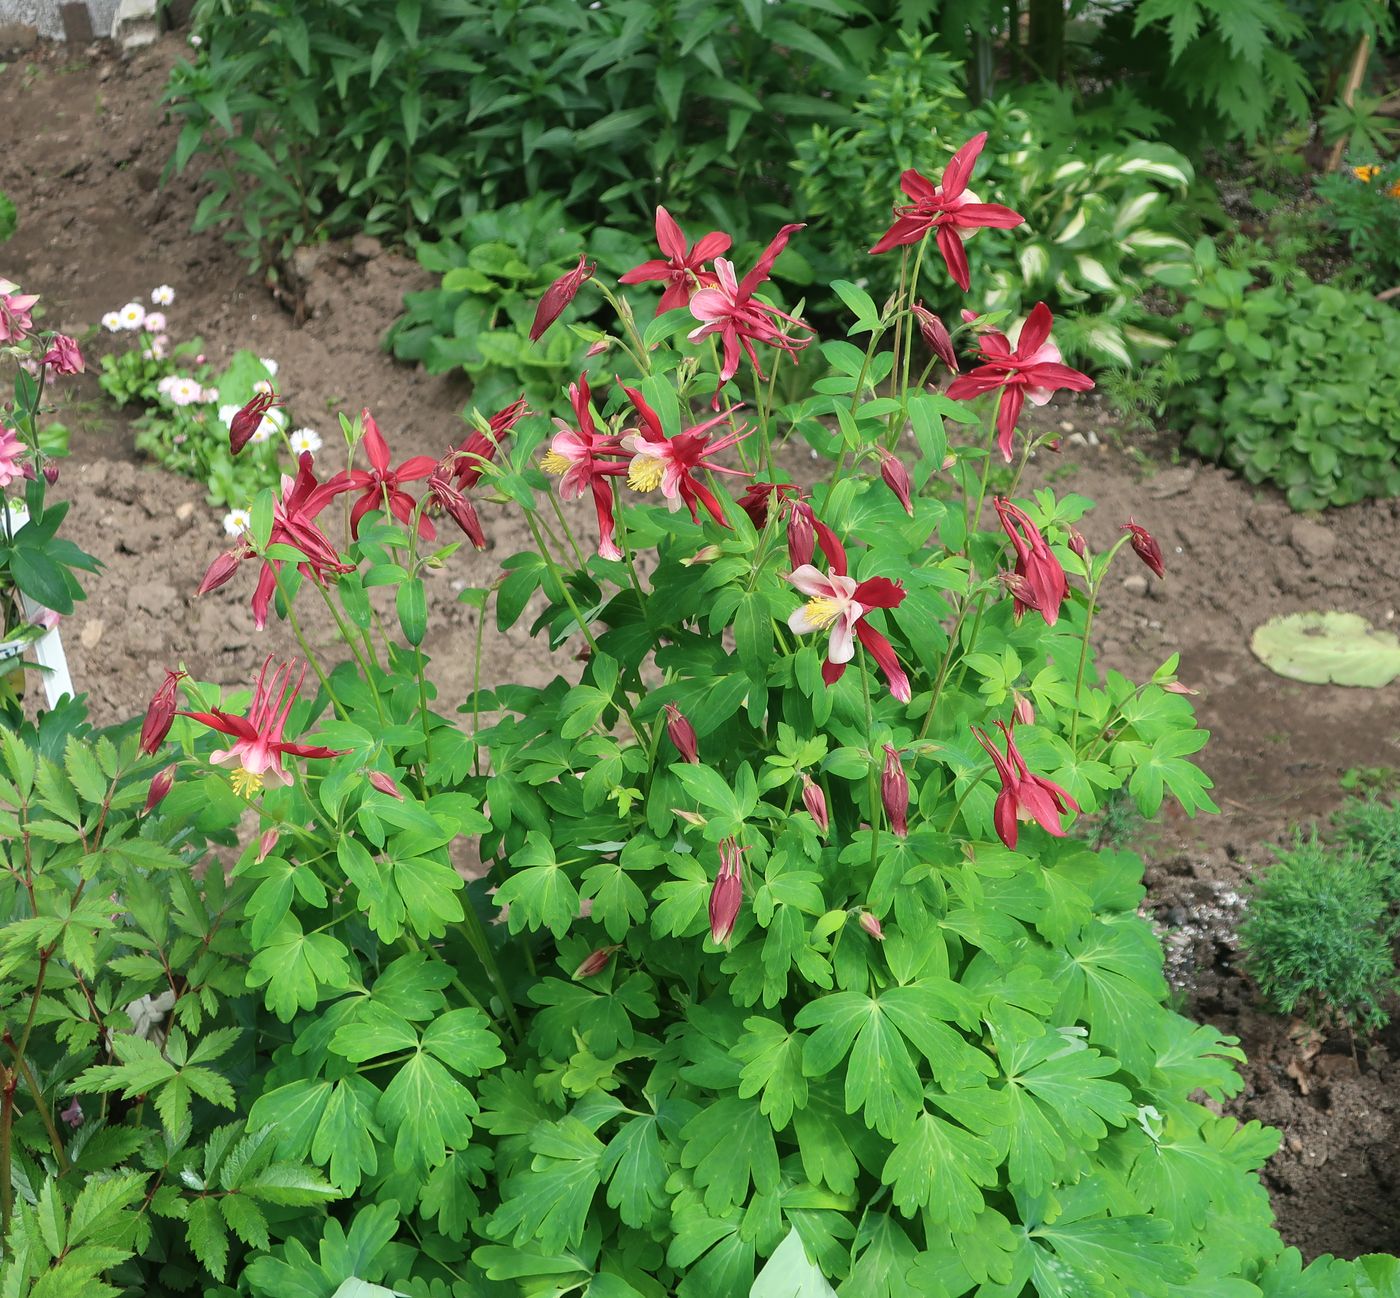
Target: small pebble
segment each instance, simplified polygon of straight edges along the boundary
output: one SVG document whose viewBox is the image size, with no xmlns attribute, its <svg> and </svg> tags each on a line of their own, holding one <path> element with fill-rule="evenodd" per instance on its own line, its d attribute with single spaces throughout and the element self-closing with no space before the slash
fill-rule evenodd
<svg viewBox="0 0 1400 1298">
<path fill-rule="evenodd" d="M 1123 580 L 1123 588 L 1130 593 L 1139 596 L 1146 595 L 1148 588 L 1148 582 L 1146 577 L 1141 574 L 1131 574 Z"/>
</svg>

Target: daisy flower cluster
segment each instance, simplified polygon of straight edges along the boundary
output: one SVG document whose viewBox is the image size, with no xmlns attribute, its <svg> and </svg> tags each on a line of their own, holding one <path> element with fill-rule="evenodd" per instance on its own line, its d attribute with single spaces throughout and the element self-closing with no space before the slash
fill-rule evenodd
<svg viewBox="0 0 1400 1298">
<path fill-rule="evenodd" d="M 197 379 L 179 375 L 170 375 L 160 380 L 157 386 L 158 391 L 177 407 L 183 407 L 198 404 L 210 404 L 218 400 L 218 391 L 214 388 L 204 388 Z"/>
<path fill-rule="evenodd" d="M 102 326 L 112 333 L 139 332 L 146 336 L 141 353 L 144 360 L 163 360 L 169 352 L 168 322 L 164 312 L 158 309 L 148 311 L 141 302 L 133 300 L 118 309 L 105 313 L 101 319 Z M 175 290 L 169 284 L 162 284 L 151 290 L 150 299 L 153 307 L 158 308 L 171 305 L 175 298 Z"/>
</svg>

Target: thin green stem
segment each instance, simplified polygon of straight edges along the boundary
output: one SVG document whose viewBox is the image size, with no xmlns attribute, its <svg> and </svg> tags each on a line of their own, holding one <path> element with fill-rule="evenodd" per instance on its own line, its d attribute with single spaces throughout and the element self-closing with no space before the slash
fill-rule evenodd
<svg viewBox="0 0 1400 1298">
<path fill-rule="evenodd" d="M 860 664 L 866 723 L 867 746 L 870 753 L 867 784 L 870 807 L 871 845 L 870 865 L 873 872 L 878 865 L 881 815 L 881 805 L 879 797 L 879 781 L 875 767 L 875 758 L 873 710 L 869 686 L 870 667 L 865 650 L 862 644 Z"/>
<path fill-rule="evenodd" d="M 35 1077 L 28 1062 L 24 1057 L 17 1054 L 16 1063 L 28 1087 L 55 1154 L 61 1176 L 70 1170 L 71 1165 L 53 1119 L 50 1106 L 44 1099 Z"/>
<path fill-rule="evenodd" d="M 369 663 L 363 658 L 357 645 L 355 635 L 346 623 L 327 590 L 319 583 L 313 583 L 320 594 L 323 601 L 335 620 L 343 640 L 353 656 L 373 694 L 376 708 L 381 725 L 387 725 L 387 719 L 379 689 L 376 671 L 372 671 Z"/>
</svg>

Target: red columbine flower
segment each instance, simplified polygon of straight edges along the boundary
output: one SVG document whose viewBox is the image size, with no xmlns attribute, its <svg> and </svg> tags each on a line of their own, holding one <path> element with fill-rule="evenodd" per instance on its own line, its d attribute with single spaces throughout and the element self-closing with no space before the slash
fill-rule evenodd
<svg viewBox="0 0 1400 1298">
<path fill-rule="evenodd" d="M 1032 820 L 1053 836 L 1066 836 L 1060 818 L 1068 811 L 1079 811 L 1078 805 L 1064 789 L 1041 776 L 1030 773 L 1014 742 L 1014 727 L 998 720 L 997 725 L 1005 735 L 1007 751 L 1004 758 L 984 729 L 974 726 L 970 728 L 992 760 L 1002 784 L 995 806 L 994 821 L 998 835 L 1007 847 L 1014 850 L 1017 842 L 1019 820 Z"/>
<path fill-rule="evenodd" d="M 245 797 L 260 789 L 265 778 L 289 785 L 293 777 L 284 769 L 283 760 L 286 755 L 320 759 L 339 756 L 348 751 L 284 741 L 283 734 L 288 717 L 305 675 L 305 664 L 293 682 L 297 664 L 294 660 L 281 664 L 268 680 L 269 654 L 260 672 L 247 718 L 235 716 L 218 709 L 208 712 L 185 712 L 179 713 L 236 740 L 228 749 L 211 753 L 210 760 L 217 764 L 234 760 L 240 768 L 232 773 L 231 782 L 236 792 Z"/>
<path fill-rule="evenodd" d="M 311 453 L 300 455 L 296 479 L 282 475 L 283 497 L 274 506 L 270 543 L 285 543 L 298 549 L 307 559 L 296 566 L 302 574 L 323 585 L 329 576 L 354 570 L 354 565 L 344 563 L 335 547 L 313 520 L 338 493 L 348 489 L 348 483 L 334 479 L 322 484 L 316 481 Z M 276 575 L 281 569 L 281 561 L 269 559 L 264 562 L 252 600 L 255 628 L 261 631 L 266 625 L 268 611 L 276 588 Z M 208 584 L 213 568 L 200 589 Z"/>
<path fill-rule="evenodd" d="M 73 338 L 60 334 L 55 334 L 42 362 L 52 368 L 57 375 L 73 375 L 84 372 L 84 360 L 78 345 Z"/>
<path fill-rule="evenodd" d="M 722 258 L 715 259 L 717 285 L 699 290 L 689 302 L 692 314 L 703 323 L 687 336 L 694 342 L 712 334 L 719 334 L 723 349 L 723 359 L 712 409 L 718 409 L 720 388 L 738 371 L 741 347 L 748 356 L 759 379 L 764 377 L 753 343 L 757 341 L 768 344 L 793 357 L 813 340 L 814 331 L 804 322 L 753 296 L 755 290 L 768 279 L 773 265 L 794 232 L 803 228 L 803 224 L 789 224 L 782 227 L 751 271 L 741 281 L 737 281 L 733 262 Z M 804 332 L 806 336 L 782 333 L 777 321 L 785 322 Z"/>
<path fill-rule="evenodd" d="M 775 509 L 781 510 L 788 500 L 800 498 L 800 490 L 795 484 L 758 481 L 749 484 L 737 503 L 750 519 L 756 529 L 762 530 L 767 524 L 771 511 Z"/>
<path fill-rule="evenodd" d="M 1010 583 L 1014 596 L 1013 615 L 1017 622 L 1028 608 L 1040 611 L 1047 625 L 1053 626 L 1057 621 L 1061 604 L 1068 595 L 1068 583 L 1062 566 L 1049 547 L 1042 534 L 1026 513 L 1004 497 L 996 497 L 995 507 L 1002 526 L 1010 538 L 1016 554 L 1015 581 Z"/>
<path fill-rule="evenodd" d="M 1165 578 L 1165 567 L 1159 543 L 1142 527 L 1131 518 L 1120 530 L 1130 531 L 1132 548 L 1145 565 L 1160 579 Z"/>
<path fill-rule="evenodd" d="M 897 836 L 902 838 L 908 835 L 908 810 L 910 798 L 910 788 L 908 779 L 902 765 L 899 751 L 890 745 L 884 745 L 885 759 L 881 782 L 881 798 L 890 829 Z"/>
<path fill-rule="evenodd" d="M 711 430 L 729 418 L 729 411 L 689 428 L 668 439 L 663 431 L 661 421 L 638 391 L 622 385 L 641 419 L 641 428 L 622 437 L 621 446 L 633 455 L 626 474 L 629 486 L 644 493 L 659 487 L 671 511 L 676 512 L 684 502 L 694 521 L 699 522 L 698 505 L 702 505 L 720 526 L 728 526 L 718 500 L 705 484 L 695 476 L 701 470 L 739 476 L 749 476 L 745 471 L 718 465 L 711 457 L 731 447 L 748 435 L 748 429 L 732 431 L 713 441 Z"/>
<path fill-rule="evenodd" d="M 17 291 L 19 286 L 0 277 L 0 344 L 16 342 L 26 336 L 32 329 L 31 310 L 40 298 L 38 294 L 22 294 Z"/>
<path fill-rule="evenodd" d="M 503 440 L 523 416 L 529 413 L 525 396 L 522 396 L 488 419 L 489 436 L 476 428 L 452 454 L 457 484 L 462 491 L 467 491 L 477 484 L 484 470 L 484 463 L 492 461 Z"/>
<path fill-rule="evenodd" d="M 951 276 L 965 293 L 970 288 L 970 273 L 960 231 L 983 227 L 1010 228 L 1023 223 L 1024 217 L 1001 204 L 983 204 L 966 187 L 988 135 L 983 131 L 959 149 L 947 164 L 940 185 L 935 185 L 916 170 L 907 170 L 901 175 L 900 187 L 912 203 L 894 206 L 895 222 L 870 251 L 875 255 L 922 239 L 930 229 L 935 229 L 937 243 Z"/>
<path fill-rule="evenodd" d="M 829 811 L 824 792 L 821 786 L 804 773 L 802 796 L 804 806 L 815 822 L 821 834 L 825 835 L 829 828 Z"/>
<path fill-rule="evenodd" d="M 692 724 L 674 704 L 668 703 L 665 706 L 668 736 L 683 760 L 688 763 L 699 764 L 698 747 L 698 738 Z"/>
<path fill-rule="evenodd" d="M 898 608 L 907 594 L 902 586 L 883 577 L 869 578 L 859 583 L 847 576 L 844 551 L 838 547 L 826 553 L 831 570 L 828 576 L 810 564 L 798 566 L 786 579 L 810 600 L 792 613 L 787 624 L 799 634 L 830 629 L 827 661 L 823 665 L 823 678 L 829 686 L 839 680 L 854 655 L 854 638 L 858 637 L 868 653 L 876 660 L 894 697 L 905 704 L 911 700 L 910 684 L 888 639 L 863 620 L 873 608 Z"/>
<path fill-rule="evenodd" d="M 402 488 L 401 483 L 427 478 L 438 466 L 432 456 L 413 455 L 396 469 L 390 467 L 391 458 L 388 446 L 370 412 L 365 408 L 361 413 L 364 430 L 363 443 L 371 468 L 346 470 L 335 475 L 326 485 L 338 491 L 358 490 L 362 493 L 352 508 L 350 517 L 351 535 L 357 536 L 359 522 L 372 510 L 386 510 L 404 524 L 410 523 L 416 504 L 415 499 Z M 421 513 L 418 522 L 418 534 L 425 540 L 433 540 L 436 534 L 433 523 Z"/>
<path fill-rule="evenodd" d="M 701 237 L 692 248 L 688 247 L 684 233 L 664 207 L 658 206 L 655 215 L 656 240 L 667 260 L 654 259 L 644 262 L 619 277 L 622 284 L 634 284 L 649 281 L 667 281 L 667 286 L 657 307 L 656 315 L 687 306 L 696 288 L 711 287 L 718 283 L 717 275 L 704 268 L 705 263 L 728 251 L 733 240 L 723 232 L 711 232 Z"/>
<path fill-rule="evenodd" d="M 732 933 L 743 896 L 742 873 L 742 851 L 734 837 L 723 839 L 719 846 L 720 865 L 709 899 L 708 910 L 712 940 L 717 944 L 726 943 Z"/>
<path fill-rule="evenodd" d="M 580 254 L 577 266 L 553 282 L 541 297 L 529 335 L 530 342 L 537 341 L 558 318 L 574 298 L 580 286 L 596 272 L 596 263 L 589 263 L 585 254 Z"/>
<path fill-rule="evenodd" d="M 559 429 L 540 465 L 546 472 L 561 476 L 559 495 L 564 500 L 578 499 L 587 488 L 592 492 L 600 530 L 598 555 L 609 560 L 622 559 L 622 553 L 615 540 L 614 496 L 611 478 L 628 472 L 625 464 L 601 457 L 619 457 L 624 455 L 618 436 L 599 434 L 590 408 L 591 394 L 586 373 L 568 388 L 577 428 L 556 417 L 555 422 Z"/>
<path fill-rule="evenodd" d="M 167 736 L 177 712 L 177 683 L 187 675 L 184 671 L 172 671 L 167 669 L 165 679 L 150 701 L 140 734 L 139 751 L 149 756 L 155 755 Z"/>
<path fill-rule="evenodd" d="M 1044 302 L 1036 305 L 1023 325 L 1014 351 L 1004 334 L 988 329 L 978 337 L 984 363 L 953 380 L 946 393 L 954 400 L 968 400 L 1000 389 L 997 417 L 998 444 L 1007 462 L 1011 461 L 1013 434 L 1026 398 L 1038 406 L 1047 403 L 1056 389 L 1087 391 L 1096 386 L 1088 376 L 1061 363 L 1061 353 L 1049 339 L 1054 317 Z"/>
<path fill-rule="evenodd" d="M 877 447 L 881 476 L 886 485 L 899 501 L 904 510 L 911 517 L 915 516 L 911 497 L 912 489 L 912 482 L 907 469 L 900 460 L 884 447 Z"/>
<path fill-rule="evenodd" d="M 925 308 L 921 300 L 911 308 L 924 340 L 937 357 L 955 374 L 959 372 L 959 365 L 950 333 L 939 316 Z"/>
<path fill-rule="evenodd" d="M 232 454 L 237 455 L 254 435 L 270 409 L 283 405 L 281 400 L 272 391 L 256 393 L 232 418 L 229 429 L 230 447 Z"/>
</svg>

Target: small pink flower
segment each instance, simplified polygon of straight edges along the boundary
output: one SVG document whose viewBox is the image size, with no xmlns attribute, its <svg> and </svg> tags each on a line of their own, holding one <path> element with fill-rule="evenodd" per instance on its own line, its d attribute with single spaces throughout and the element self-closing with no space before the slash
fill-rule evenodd
<svg viewBox="0 0 1400 1298">
<path fill-rule="evenodd" d="M 0 488 L 5 488 L 17 481 L 35 477 L 33 467 L 27 457 L 27 449 L 18 436 L 17 431 L 0 423 Z"/>
<path fill-rule="evenodd" d="M 612 478 L 627 473 L 627 466 L 616 459 L 625 454 L 618 437 L 599 433 L 590 408 L 591 394 L 586 373 L 568 389 L 577 427 L 556 418 L 558 430 L 540 464 L 545 472 L 561 476 L 559 495 L 564 500 L 578 499 L 588 489 L 593 495 L 600 534 L 598 554 L 605 559 L 620 560 L 623 553 L 614 538 L 616 525 Z"/>
<path fill-rule="evenodd" d="M 39 299 L 39 295 L 18 293 L 18 285 L 0 277 L 0 344 L 15 342 L 26 336 L 32 329 L 31 310 Z"/>
<path fill-rule="evenodd" d="M 75 1130 L 84 1123 L 85 1117 L 78 1098 L 74 1096 L 67 1107 L 59 1113 L 59 1117 L 66 1125 Z"/>
<path fill-rule="evenodd" d="M 84 372 L 84 360 L 78 345 L 73 338 L 56 333 L 42 361 L 60 375 L 73 375 Z"/>
</svg>

